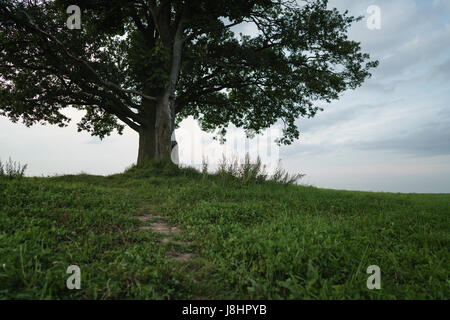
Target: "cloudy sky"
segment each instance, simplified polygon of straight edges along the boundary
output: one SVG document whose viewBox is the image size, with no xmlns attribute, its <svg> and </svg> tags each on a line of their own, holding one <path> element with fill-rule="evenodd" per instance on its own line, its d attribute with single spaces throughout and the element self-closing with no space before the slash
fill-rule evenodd
<svg viewBox="0 0 450 320">
<path fill-rule="evenodd" d="M 348 9 L 352 15 L 368 15 L 368 6 L 375 5 L 381 9 L 381 29 L 368 29 L 366 18 L 354 26 L 349 37 L 361 42 L 364 50 L 380 61 L 380 65 L 373 73 L 373 77 L 357 90 L 346 92 L 339 101 L 323 105 L 325 111 L 310 120 L 300 119 L 297 123 L 302 132 L 301 139 L 290 146 L 284 146 L 278 150 L 273 146 L 267 145 L 267 136 L 258 139 L 264 150 L 271 146 L 272 155 L 279 153 L 283 166 L 292 172 L 301 172 L 307 174 L 303 183 L 325 188 L 393 192 L 450 193 L 450 0 L 333 0 L 329 4 L 340 9 Z M 110 174 L 120 172 L 135 161 L 137 156 L 137 134 L 127 129 L 123 136 L 114 135 L 102 141 L 83 133 L 77 133 L 75 124 L 63 129 L 49 126 L 38 126 L 27 128 L 20 124 L 12 124 L 7 118 L 0 118 L 0 159 L 10 158 L 29 165 L 28 174 L 37 176 L 70 173 Z M 220 146 L 213 142 L 210 135 L 201 133 L 193 120 L 187 119 L 176 133 L 180 144 L 180 159 L 187 164 L 204 156 L 212 163 L 220 154 Z M 241 141 L 242 132 L 236 130 L 231 132 L 230 141 Z M 70 111 L 75 123 L 81 116 L 74 111 Z M 250 144 L 250 150 L 257 144 L 254 139 Z M 201 142 L 201 149 L 193 140 Z"/>
</svg>

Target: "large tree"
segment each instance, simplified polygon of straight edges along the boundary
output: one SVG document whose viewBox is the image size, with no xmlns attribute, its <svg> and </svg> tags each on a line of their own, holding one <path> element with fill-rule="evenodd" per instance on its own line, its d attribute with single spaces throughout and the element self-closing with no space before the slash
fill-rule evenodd
<svg viewBox="0 0 450 320">
<path fill-rule="evenodd" d="M 204 130 L 215 130 L 223 136 L 231 123 L 250 132 L 257 133 L 281 120 L 285 124 L 281 143 L 289 144 L 300 136 L 295 121 L 301 117 L 313 117 L 320 108 L 318 104 L 336 99 L 343 91 L 359 87 L 378 63 L 362 52 L 359 43 L 348 39 L 347 33 L 350 26 L 361 18 L 328 7 L 326 0 L 307 1 L 255 0 L 62 0 L 48 1 L 0 0 L 0 114 L 30 126 L 36 123 L 49 123 L 64 126 L 70 121 L 62 112 L 64 108 L 73 107 L 86 112 L 77 127 L 101 138 L 115 130 L 121 133 L 125 124 L 140 134 L 138 165 L 150 159 L 170 158 L 171 136 L 178 122 L 190 115 L 197 119 Z M 66 22 L 69 15 L 66 10 L 69 5 L 78 5 L 82 10 L 82 26 L 80 30 L 67 28 Z M 255 35 L 235 34 L 232 27 L 253 24 L 259 32 Z"/>
</svg>

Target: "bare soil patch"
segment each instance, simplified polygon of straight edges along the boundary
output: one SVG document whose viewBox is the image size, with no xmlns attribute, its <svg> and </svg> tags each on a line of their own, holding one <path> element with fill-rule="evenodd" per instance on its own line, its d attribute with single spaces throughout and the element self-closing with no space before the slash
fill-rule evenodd
<svg viewBox="0 0 450 320">
<path fill-rule="evenodd" d="M 139 230 L 152 231 L 164 235 L 161 242 L 166 245 L 172 242 L 172 237 L 180 233 L 181 231 L 178 227 L 171 225 L 163 221 L 163 218 L 159 215 L 149 214 L 141 215 L 136 218 L 142 223 L 151 223 L 148 225 L 139 226 Z M 176 252 L 178 251 L 171 250 L 169 254 L 170 258 L 177 262 L 185 262 L 191 259 L 193 255 L 190 253 Z M 178 245 L 181 242 L 177 241 Z"/>
<path fill-rule="evenodd" d="M 170 256 L 174 261 L 179 262 L 185 262 L 191 260 L 193 256 L 193 254 L 189 253 L 183 253 L 173 252 Z"/>
</svg>

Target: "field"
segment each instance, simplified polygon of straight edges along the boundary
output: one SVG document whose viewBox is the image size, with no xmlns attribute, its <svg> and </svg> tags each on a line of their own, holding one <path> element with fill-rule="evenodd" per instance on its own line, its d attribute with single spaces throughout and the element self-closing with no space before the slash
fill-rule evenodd
<svg viewBox="0 0 450 320">
<path fill-rule="evenodd" d="M 203 174 L 191 169 L 182 169 L 159 163 L 140 169 L 132 168 L 124 173 L 107 177 L 83 175 L 40 178 L 0 178 L 0 299 L 450 299 L 449 262 L 450 234 L 450 195 L 395 194 L 339 191 L 270 182 L 246 182 L 226 176 Z M 67 267 L 75 264 L 81 268 L 81 290 L 70 290 L 66 287 Z M 381 290 L 368 290 L 366 283 L 369 276 L 366 271 L 371 264 L 381 268 Z"/>
</svg>

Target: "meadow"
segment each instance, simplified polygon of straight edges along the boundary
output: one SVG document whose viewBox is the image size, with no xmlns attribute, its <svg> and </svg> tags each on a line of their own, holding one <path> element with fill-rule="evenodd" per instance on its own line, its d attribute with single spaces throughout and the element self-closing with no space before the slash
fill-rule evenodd
<svg viewBox="0 0 450 320">
<path fill-rule="evenodd" d="M 227 174 L 210 174 L 192 169 L 181 169 L 169 164 L 155 163 L 142 168 L 131 168 L 124 173 L 104 177 L 83 174 L 51 177 L 0 177 L 0 299 L 449 299 L 450 195 L 398 194 L 328 190 L 261 179 L 240 179 Z M 81 268 L 81 290 L 70 290 L 66 287 L 67 267 L 75 264 Z M 369 276 L 366 272 L 369 265 L 378 265 L 381 271 L 381 290 L 368 290 L 366 283 Z M 158 222 L 180 230 L 167 237 L 150 226 Z"/>
</svg>

